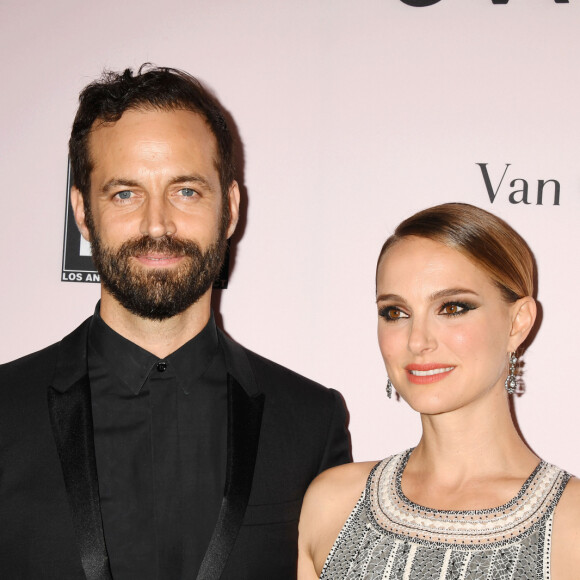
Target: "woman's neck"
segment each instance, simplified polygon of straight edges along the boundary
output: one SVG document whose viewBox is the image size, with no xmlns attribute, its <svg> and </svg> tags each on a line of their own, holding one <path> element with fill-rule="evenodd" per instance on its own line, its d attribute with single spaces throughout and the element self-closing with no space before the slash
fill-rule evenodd
<svg viewBox="0 0 580 580">
<path fill-rule="evenodd" d="M 423 433 L 421 440 L 411 455 L 404 472 L 402 484 L 405 492 L 416 503 L 439 509 L 478 509 L 493 507 L 511 499 L 540 461 L 521 438 L 513 422 L 505 395 L 499 390 L 482 400 L 455 411 L 434 415 L 422 415 Z M 478 499 L 481 498 L 481 505 L 477 505 Z"/>
</svg>

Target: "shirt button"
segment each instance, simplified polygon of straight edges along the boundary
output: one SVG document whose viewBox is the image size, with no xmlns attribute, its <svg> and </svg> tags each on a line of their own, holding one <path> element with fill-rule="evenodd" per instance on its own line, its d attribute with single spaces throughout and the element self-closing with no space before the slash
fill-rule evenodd
<svg viewBox="0 0 580 580">
<path fill-rule="evenodd" d="M 159 372 L 163 372 L 165 371 L 167 367 L 167 363 L 165 361 L 161 361 L 157 363 L 157 369 Z"/>
</svg>

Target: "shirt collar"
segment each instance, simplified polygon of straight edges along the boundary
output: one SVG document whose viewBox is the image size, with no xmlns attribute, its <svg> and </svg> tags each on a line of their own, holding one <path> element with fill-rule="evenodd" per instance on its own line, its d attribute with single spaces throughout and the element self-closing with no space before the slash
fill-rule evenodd
<svg viewBox="0 0 580 580">
<path fill-rule="evenodd" d="M 136 395 L 140 392 L 150 373 L 161 362 L 165 363 L 168 371 L 174 374 L 181 389 L 187 394 L 195 383 L 206 371 L 217 352 L 219 347 L 217 329 L 212 311 L 207 325 L 195 336 L 173 353 L 162 359 L 156 356 L 120 335 L 106 324 L 100 316 L 100 302 L 96 307 L 90 326 L 88 342 L 89 350 L 89 360 L 94 356 L 98 365 L 103 365 L 107 371 L 115 375 Z"/>
</svg>

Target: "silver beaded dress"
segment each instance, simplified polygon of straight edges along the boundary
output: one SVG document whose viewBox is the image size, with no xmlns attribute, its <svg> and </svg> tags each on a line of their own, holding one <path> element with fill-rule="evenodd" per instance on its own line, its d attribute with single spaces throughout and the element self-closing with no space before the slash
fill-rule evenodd
<svg viewBox="0 0 580 580">
<path fill-rule="evenodd" d="M 327 559 L 321 574 L 321 580 L 531 580 L 550 578 L 550 550 L 554 510 L 570 477 L 566 472 L 543 461 L 537 467 L 511 501 L 497 508 L 465 511 L 440 511 L 419 506 L 404 496 L 401 487 L 401 477 L 412 449 L 388 458 L 375 465 L 369 476 L 365 490 L 341 531 Z"/>
</svg>

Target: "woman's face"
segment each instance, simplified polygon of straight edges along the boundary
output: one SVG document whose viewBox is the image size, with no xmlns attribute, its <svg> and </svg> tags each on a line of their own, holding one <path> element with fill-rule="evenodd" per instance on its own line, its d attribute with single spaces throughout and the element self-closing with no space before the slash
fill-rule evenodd
<svg viewBox="0 0 580 580">
<path fill-rule="evenodd" d="M 503 300 L 500 291 L 484 272 L 457 251 L 437 242 L 422 238 L 411 236 L 399 241 L 387 251 L 380 261 L 377 277 L 378 335 L 381 352 L 391 381 L 401 396 L 417 411 L 427 414 L 435 414 L 455 410 L 483 397 L 493 389 L 502 389 L 507 373 L 508 352 L 516 349 L 522 339 L 514 330 L 513 325 L 520 301 L 510 305 Z"/>
</svg>

